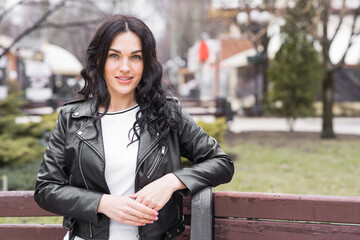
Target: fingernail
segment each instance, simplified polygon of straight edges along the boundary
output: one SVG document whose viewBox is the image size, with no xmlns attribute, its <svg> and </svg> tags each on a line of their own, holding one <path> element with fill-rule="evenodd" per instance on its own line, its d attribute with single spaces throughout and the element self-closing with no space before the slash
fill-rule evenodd
<svg viewBox="0 0 360 240">
<path fill-rule="evenodd" d="M 157 212 L 153 213 L 157 216 L 159 213 Z"/>
<path fill-rule="evenodd" d="M 144 223 L 140 224 L 143 226 L 146 224 Z"/>
<path fill-rule="evenodd" d="M 154 220 L 158 220 L 158 217 L 154 217 Z"/>
<path fill-rule="evenodd" d="M 155 221 L 149 221 L 149 223 L 153 223 Z"/>
</svg>

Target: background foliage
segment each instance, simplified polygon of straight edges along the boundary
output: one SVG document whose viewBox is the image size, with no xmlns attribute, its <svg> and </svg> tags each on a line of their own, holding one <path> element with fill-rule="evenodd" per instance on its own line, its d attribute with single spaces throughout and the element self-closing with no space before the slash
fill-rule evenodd
<svg viewBox="0 0 360 240">
<path fill-rule="evenodd" d="M 290 130 L 292 130 L 293 124 L 296 118 L 310 116 L 314 114 L 314 103 L 316 94 L 318 89 L 322 74 L 321 61 L 319 53 L 314 49 L 314 39 L 309 35 L 307 27 L 311 22 L 316 11 L 313 8 L 303 13 L 302 9 L 308 8 L 307 0 L 302 0 L 297 2 L 297 8 L 289 10 L 286 16 L 286 23 L 281 29 L 283 37 L 282 44 L 273 61 L 272 61 L 268 70 L 268 78 L 270 85 L 268 101 L 268 107 L 271 112 L 288 119 Z"/>
<path fill-rule="evenodd" d="M 54 126 L 57 117 L 57 113 L 40 117 L 39 121 L 34 121 L 26 115 L 21 114 L 21 106 L 26 102 L 17 94 L 11 93 L 8 98 L 0 102 L 0 176 L 5 175 L 8 177 L 8 190 L 24 190 L 33 189 L 37 172 L 41 162 L 47 140 L 48 134 Z M 17 122 L 21 118 L 23 123 Z M 0 182 L 2 186 L 2 179 Z"/>
</svg>

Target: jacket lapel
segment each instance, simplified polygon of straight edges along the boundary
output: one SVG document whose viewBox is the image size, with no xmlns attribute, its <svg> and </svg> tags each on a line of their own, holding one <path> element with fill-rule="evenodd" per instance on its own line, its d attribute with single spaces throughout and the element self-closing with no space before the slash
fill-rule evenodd
<svg viewBox="0 0 360 240">
<path fill-rule="evenodd" d="M 76 132 L 76 136 L 84 141 L 104 160 L 105 158 L 104 150 L 102 133 L 100 120 L 96 122 L 96 127 L 93 123 L 93 120 L 97 113 L 97 104 L 95 99 L 89 99 L 83 103 L 72 115 L 73 118 L 80 118 L 87 117 L 88 119 L 86 123 Z"/>
<path fill-rule="evenodd" d="M 96 115 L 97 111 L 97 103 L 95 99 L 87 99 L 72 115 L 73 118 L 77 118 L 88 117 L 88 121 L 76 132 L 76 136 L 84 141 L 91 146 L 92 149 L 105 161 L 105 156 L 101 126 L 101 120 L 97 121 L 95 127 L 93 123 L 93 119 Z M 138 151 L 137 164 L 138 166 L 140 162 L 146 155 L 158 142 L 158 137 L 151 135 L 147 128 L 140 132 L 139 146 Z M 98 136 L 95 134 L 98 133 Z"/>
<path fill-rule="evenodd" d="M 150 134 L 150 132 L 146 129 L 140 133 L 139 147 L 138 149 L 137 166 L 146 155 L 158 142 L 158 138 Z"/>
</svg>

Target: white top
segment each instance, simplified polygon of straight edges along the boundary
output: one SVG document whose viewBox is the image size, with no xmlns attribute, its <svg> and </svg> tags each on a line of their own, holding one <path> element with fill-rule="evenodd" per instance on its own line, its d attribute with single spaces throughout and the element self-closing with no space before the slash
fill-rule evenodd
<svg viewBox="0 0 360 240">
<path fill-rule="evenodd" d="M 111 194 L 125 196 L 123 197 L 128 197 L 135 192 L 135 174 L 138 146 L 138 141 L 129 144 L 133 135 L 133 130 L 131 130 L 136 119 L 136 114 L 139 108 L 137 105 L 122 111 L 108 113 L 101 118 L 101 124 L 104 144 L 105 158 L 106 163 L 105 166 L 105 178 Z M 125 232 L 134 232 L 133 238 L 135 239 L 138 232 L 138 227 L 124 224 L 111 220 L 110 221 L 110 239 L 123 239 Z"/>
<path fill-rule="evenodd" d="M 111 194 L 128 197 L 135 192 L 135 175 L 138 146 L 139 141 L 136 141 L 129 145 L 130 142 L 133 135 L 133 131 L 132 129 L 129 136 L 129 130 L 133 127 L 139 107 L 137 105 L 125 110 L 117 112 L 109 112 L 101 118 L 102 136 L 103 136 L 105 156 L 105 178 Z M 120 239 L 133 240 L 137 239 L 138 227 L 120 223 L 111 219 L 110 222 L 110 227 L 109 240 L 116 240 Z M 76 237 L 75 240 L 81 240 L 81 238 Z"/>
</svg>

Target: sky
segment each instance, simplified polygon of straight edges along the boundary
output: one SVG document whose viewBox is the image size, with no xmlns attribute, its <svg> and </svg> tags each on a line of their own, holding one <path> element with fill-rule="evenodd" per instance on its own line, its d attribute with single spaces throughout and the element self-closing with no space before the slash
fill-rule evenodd
<svg viewBox="0 0 360 240">
<path fill-rule="evenodd" d="M 332 63 L 336 64 L 342 57 L 346 49 L 349 39 L 351 30 L 349 26 L 352 22 L 352 17 L 345 17 L 343 26 L 339 30 L 339 32 L 334 40 L 333 44 L 331 46 L 329 54 L 331 59 Z M 268 49 L 269 58 L 273 58 L 280 47 L 281 43 L 281 38 L 279 33 L 280 29 L 279 24 L 281 24 L 281 20 L 278 20 L 272 24 L 269 29 L 268 34 L 271 38 Z M 346 56 L 345 60 L 345 64 L 352 65 L 360 63 L 360 35 L 353 39 L 354 43 L 349 50 Z M 339 20 L 335 17 L 333 17 L 329 26 L 329 37 L 333 35 L 335 30 L 336 24 Z M 321 52 L 321 48 L 319 44 L 315 44 L 316 49 Z M 358 19 L 357 25 L 360 27 L 360 19 Z"/>
</svg>

